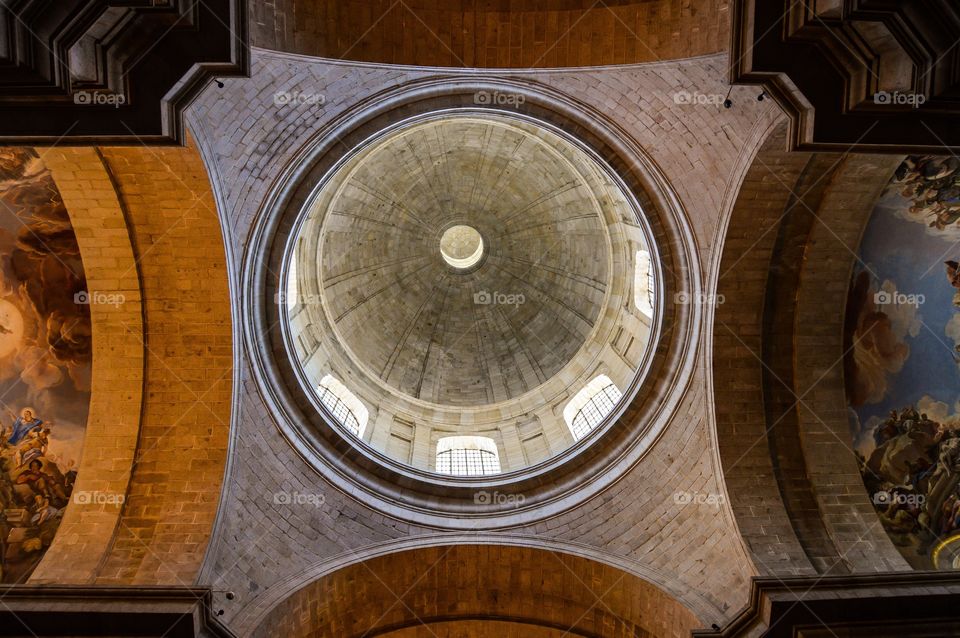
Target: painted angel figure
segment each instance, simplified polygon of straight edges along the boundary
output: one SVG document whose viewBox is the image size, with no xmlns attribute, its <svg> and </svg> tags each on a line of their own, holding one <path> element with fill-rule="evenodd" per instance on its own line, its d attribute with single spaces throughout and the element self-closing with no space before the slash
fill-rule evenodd
<svg viewBox="0 0 960 638">
<path fill-rule="evenodd" d="M 31 408 L 23 408 L 19 416 L 15 419 L 11 433 L 7 441 L 8 445 L 16 445 L 30 433 L 36 431 L 40 430 L 44 422 L 35 416 Z"/>
</svg>

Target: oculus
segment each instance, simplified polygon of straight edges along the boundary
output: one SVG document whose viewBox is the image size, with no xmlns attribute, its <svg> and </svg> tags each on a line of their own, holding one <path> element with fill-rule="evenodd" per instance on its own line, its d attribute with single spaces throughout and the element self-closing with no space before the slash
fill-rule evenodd
<svg viewBox="0 0 960 638">
<path fill-rule="evenodd" d="M 474 267 L 481 261 L 484 251 L 484 245 L 482 237 L 478 231 L 471 226 L 463 225 L 455 225 L 444 231 L 440 240 L 440 252 L 445 262 L 456 270 L 464 270 Z"/>
</svg>

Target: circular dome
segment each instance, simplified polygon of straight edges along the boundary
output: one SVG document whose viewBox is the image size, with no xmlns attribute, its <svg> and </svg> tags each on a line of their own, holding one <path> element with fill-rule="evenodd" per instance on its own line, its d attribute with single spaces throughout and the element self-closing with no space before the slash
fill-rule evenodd
<svg viewBox="0 0 960 638">
<path fill-rule="evenodd" d="M 645 354 L 653 320 L 651 249 L 637 214 L 617 184 L 593 157 L 560 134 L 529 120 L 500 114 L 446 113 L 396 126 L 357 148 L 328 175 L 306 207 L 291 260 L 288 319 L 304 376 L 335 423 L 390 457 L 424 469 L 444 471 L 456 454 L 485 459 L 481 472 L 518 470 L 559 453 L 602 424 L 633 382 Z M 449 442 L 467 435 L 484 440 L 452 450 Z M 603 404 L 582 395 L 586 389 L 602 394 Z"/>
</svg>

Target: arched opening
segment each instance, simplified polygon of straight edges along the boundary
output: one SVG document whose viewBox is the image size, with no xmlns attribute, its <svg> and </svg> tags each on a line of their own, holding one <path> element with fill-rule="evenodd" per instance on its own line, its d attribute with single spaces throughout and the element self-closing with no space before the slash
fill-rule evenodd
<svg viewBox="0 0 960 638">
<path fill-rule="evenodd" d="M 573 435 L 576 440 L 581 439 L 598 426 L 613 410 L 622 397 L 622 393 L 607 375 L 601 374 L 596 377 L 577 393 L 564 409 L 564 418 Z"/>
<path fill-rule="evenodd" d="M 360 400 L 338 380 L 328 373 L 322 378 L 318 387 L 318 395 L 321 402 L 343 427 L 359 438 L 362 437 L 369 419 L 369 412 Z"/>
<path fill-rule="evenodd" d="M 655 283 L 650 253 L 645 248 L 636 252 L 635 258 L 634 281 L 634 303 L 637 309 L 647 317 L 652 318 L 654 305 Z"/>
<path fill-rule="evenodd" d="M 285 299 L 282 300 L 285 304 L 288 311 L 294 310 L 298 302 L 298 295 L 299 293 L 297 277 L 297 264 L 295 260 L 291 261 L 289 273 L 287 279 L 287 287 L 284 293 Z M 279 304 L 282 299 L 277 299 Z"/>
<path fill-rule="evenodd" d="M 32 406 L 47 407 L 37 415 L 52 426 L 47 456 L 56 454 L 67 463 L 74 457 L 78 463 L 70 501 L 62 511 L 62 524 L 30 579 L 37 584 L 141 583 L 192 582 L 198 575 L 213 527 L 224 478 L 231 423 L 233 355 L 231 305 L 224 241 L 213 192 L 198 149 L 191 143 L 186 147 L 60 147 L 39 152 L 56 185 L 38 192 L 58 192 L 75 230 L 86 278 L 85 295 L 68 299 L 84 302 L 90 313 L 89 333 L 72 323 L 70 342 L 76 349 L 78 336 L 89 334 L 93 365 L 85 382 L 91 397 L 84 431 L 72 431 L 69 441 L 82 442 L 82 455 L 75 457 L 52 445 L 73 428 L 67 407 L 77 399 L 55 396 Z M 50 528 L 58 517 L 46 506 L 37 523 Z M 77 363 L 56 392 L 84 376 Z M 188 244 L 196 252 L 188 259 L 176 258 Z M 174 488 L 167 481 L 186 476 L 193 479 Z M 189 526 L 179 525 L 186 510 L 191 511 Z M 57 474 L 45 464 L 41 471 L 50 477 Z M 4 564 L 4 576 L 14 573 Z"/>
<path fill-rule="evenodd" d="M 416 627 L 426 627 L 426 636 L 649 636 L 681 638 L 703 623 L 675 596 L 641 577 L 598 561 L 551 550 L 505 545 L 472 544 L 427 547 L 402 551 L 357 561 L 306 583 L 260 616 L 256 628 L 249 634 L 255 638 L 325 636 L 411 636 Z M 602 605 L 596 601 L 602 592 Z"/>
<path fill-rule="evenodd" d="M 494 441 L 488 437 L 474 436 L 454 436 L 438 439 L 437 448 L 435 468 L 438 473 L 456 476 L 481 476 L 497 474 L 501 472 L 501 468 L 498 450 Z"/>
</svg>

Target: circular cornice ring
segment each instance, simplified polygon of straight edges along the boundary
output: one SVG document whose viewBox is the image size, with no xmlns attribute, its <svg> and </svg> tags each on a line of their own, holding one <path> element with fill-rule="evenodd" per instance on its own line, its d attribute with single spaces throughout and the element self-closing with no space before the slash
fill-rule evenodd
<svg viewBox="0 0 960 638">
<path fill-rule="evenodd" d="M 244 341 L 251 358 L 251 367 L 268 409 L 277 417 L 277 427 L 294 449 L 335 487 L 390 517 L 438 529 L 469 530 L 513 528 L 555 516 L 602 492 L 638 462 L 658 439 L 686 392 L 693 373 L 702 309 L 698 304 L 681 303 L 701 290 L 700 271 L 695 242 L 679 200 L 653 161 L 618 126 L 593 109 L 534 82 L 473 77 L 427 78 L 374 96 L 326 125 L 297 152 L 255 217 L 243 265 L 242 308 Z M 325 420 L 311 393 L 304 392 L 287 352 L 283 308 L 274 302 L 287 275 L 285 261 L 302 208 L 344 156 L 343 148 L 353 148 L 414 116 L 438 113 L 446 110 L 486 112 L 527 119 L 567 137 L 605 166 L 646 217 L 636 222 L 647 225 L 657 254 L 655 276 L 660 297 L 651 348 L 633 386 L 623 393 L 634 398 L 594 433 L 546 461 L 514 472 L 471 479 L 443 479 L 437 475 L 399 463 L 361 442 L 351 443 Z M 497 91 L 515 96 L 510 109 L 476 105 L 476 95 Z M 476 498 L 481 491 L 524 497 L 509 499 Z"/>
</svg>

